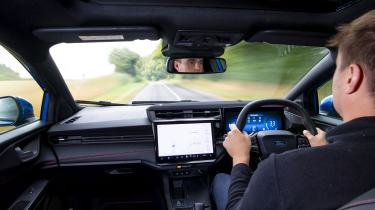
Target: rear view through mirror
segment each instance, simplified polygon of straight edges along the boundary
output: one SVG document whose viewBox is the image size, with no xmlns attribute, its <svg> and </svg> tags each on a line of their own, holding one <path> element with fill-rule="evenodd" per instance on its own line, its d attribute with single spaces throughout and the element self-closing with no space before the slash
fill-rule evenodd
<svg viewBox="0 0 375 210">
<path fill-rule="evenodd" d="M 181 74 L 202 74 L 221 73 L 225 72 L 227 67 L 225 59 L 221 58 L 169 58 L 168 60 L 167 69 L 168 73 Z"/>
</svg>

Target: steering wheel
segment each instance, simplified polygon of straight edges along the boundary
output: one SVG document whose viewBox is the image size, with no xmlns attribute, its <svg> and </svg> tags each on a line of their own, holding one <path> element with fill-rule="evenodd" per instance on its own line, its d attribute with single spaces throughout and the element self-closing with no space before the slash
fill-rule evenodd
<svg viewBox="0 0 375 210">
<path fill-rule="evenodd" d="M 255 148 L 258 149 L 261 154 L 261 158 L 263 159 L 267 157 L 272 153 L 281 153 L 289 150 L 298 148 L 297 136 L 289 131 L 283 130 L 271 130 L 267 131 L 260 131 L 252 135 L 252 143 L 256 144 Z M 270 105 L 277 105 L 282 107 L 286 107 L 293 108 L 302 116 L 303 123 L 306 129 L 310 131 L 313 135 L 317 135 L 317 131 L 309 115 L 302 106 L 296 103 L 289 100 L 283 99 L 266 99 L 262 100 L 256 100 L 249 103 L 242 109 L 238 117 L 236 124 L 237 128 L 241 131 L 243 131 L 246 121 L 248 114 L 253 110 L 260 107 Z"/>
</svg>

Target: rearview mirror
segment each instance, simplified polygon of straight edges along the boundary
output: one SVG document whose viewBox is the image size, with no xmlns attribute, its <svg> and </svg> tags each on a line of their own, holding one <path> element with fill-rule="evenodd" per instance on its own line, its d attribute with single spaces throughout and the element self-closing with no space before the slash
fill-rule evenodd
<svg viewBox="0 0 375 210">
<path fill-rule="evenodd" d="M 181 74 L 202 74 L 221 73 L 225 72 L 227 67 L 225 59 L 221 58 L 169 58 L 168 60 L 167 69 L 168 73 Z"/>
</svg>

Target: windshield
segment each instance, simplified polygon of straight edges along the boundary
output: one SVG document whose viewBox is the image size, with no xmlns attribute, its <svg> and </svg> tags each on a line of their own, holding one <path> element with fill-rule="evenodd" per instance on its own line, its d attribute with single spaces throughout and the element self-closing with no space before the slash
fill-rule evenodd
<svg viewBox="0 0 375 210">
<path fill-rule="evenodd" d="M 63 43 L 54 46 L 49 50 L 67 84 L 75 100 L 98 101 L 108 101 L 116 103 L 128 103 L 144 101 L 178 101 L 185 100 L 202 101 L 244 99 L 278 98 L 284 97 L 291 88 L 318 62 L 329 52 L 326 48 L 301 46 L 243 42 L 231 47 L 227 47 L 223 56 L 227 62 L 227 72 L 220 74 L 190 75 L 179 75 L 166 73 L 166 58 L 161 53 L 161 41 L 138 40 L 130 42 L 84 43 L 69 44 Z"/>
</svg>

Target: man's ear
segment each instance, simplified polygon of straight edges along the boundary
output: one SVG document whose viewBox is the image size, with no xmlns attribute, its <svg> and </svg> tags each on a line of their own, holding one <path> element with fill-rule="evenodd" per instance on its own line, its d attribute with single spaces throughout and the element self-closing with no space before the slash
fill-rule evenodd
<svg viewBox="0 0 375 210">
<path fill-rule="evenodd" d="M 177 70 L 178 70 L 178 62 L 174 61 L 174 69 Z"/>
<path fill-rule="evenodd" d="M 348 67 L 348 71 L 346 79 L 346 92 L 347 94 L 351 94 L 357 91 L 361 85 L 363 85 L 364 74 L 363 70 L 360 65 L 354 64 L 350 64 Z"/>
</svg>

